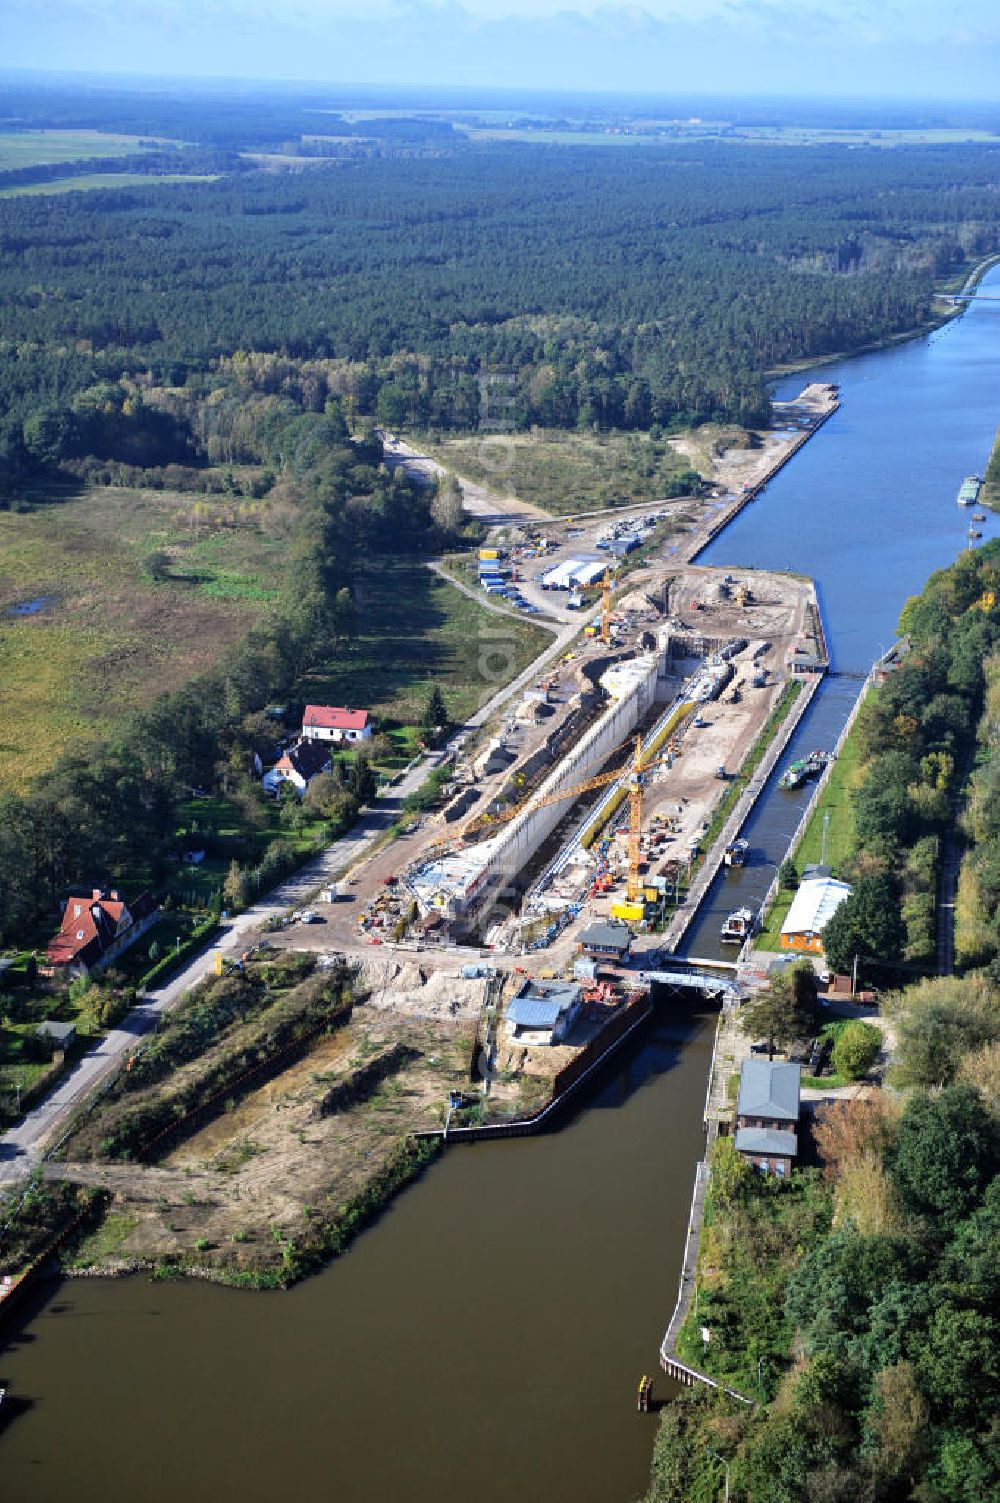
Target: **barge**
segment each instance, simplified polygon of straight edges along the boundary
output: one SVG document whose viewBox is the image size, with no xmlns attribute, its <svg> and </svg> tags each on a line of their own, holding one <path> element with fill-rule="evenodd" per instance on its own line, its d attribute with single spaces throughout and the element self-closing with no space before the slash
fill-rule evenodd
<svg viewBox="0 0 1000 1503">
<path fill-rule="evenodd" d="M 813 751 L 806 757 L 793 761 L 780 777 L 778 786 L 785 791 L 793 791 L 798 789 L 810 778 L 819 774 L 826 765 L 829 758 L 828 754 L 822 751 Z"/>
<path fill-rule="evenodd" d="M 961 506 L 973 505 L 978 501 L 982 483 L 981 477 L 973 475 L 964 479 L 957 495 L 957 504 Z"/>
</svg>

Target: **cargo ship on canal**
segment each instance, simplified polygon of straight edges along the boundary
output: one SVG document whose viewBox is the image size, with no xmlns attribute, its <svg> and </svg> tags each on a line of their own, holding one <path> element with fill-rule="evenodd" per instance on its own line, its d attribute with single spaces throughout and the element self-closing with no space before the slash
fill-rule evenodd
<svg viewBox="0 0 1000 1503">
<path fill-rule="evenodd" d="M 813 751 L 808 756 L 794 760 L 782 774 L 779 780 L 779 788 L 788 791 L 797 790 L 807 781 L 821 772 L 829 759 L 828 754 L 821 751 Z"/>
<path fill-rule="evenodd" d="M 978 501 L 982 483 L 981 477 L 974 475 L 964 478 L 957 496 L 957 504 L 961 506 L 973 505 Z"/>
</svg>

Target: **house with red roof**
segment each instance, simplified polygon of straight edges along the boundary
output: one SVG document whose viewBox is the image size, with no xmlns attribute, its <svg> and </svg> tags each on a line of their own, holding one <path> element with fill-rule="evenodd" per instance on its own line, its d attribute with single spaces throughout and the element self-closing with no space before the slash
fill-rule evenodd
<svg viewBox="0 0 1000 1503">
<path fill-rule="evenodd" d="M 372 733 L 368 710 L 316 705 L 307 705 L 303 714 L 302 737 L 306 739 L 330 742 L 359 742 L 369 739 Z"/>
<path fill-rule="evenodd" d="M 140 938 L 159 918 L 159 909 L 151 895 L 145 894 L 131 903 L 124 901 L 116 890 L 105 891 L 94 887 L 88 895 L 71 893 L 66 902 L 60 930 L 47 947 L 48 968 L 55 973 L 77 976 L 99 971 L 109 965 Z"/>
</svg>

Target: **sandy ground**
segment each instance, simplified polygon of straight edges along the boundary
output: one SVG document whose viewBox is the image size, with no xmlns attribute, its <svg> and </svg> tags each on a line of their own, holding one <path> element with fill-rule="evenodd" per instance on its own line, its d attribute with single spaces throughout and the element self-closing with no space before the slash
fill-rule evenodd
<svg viewBox="0 0 1000 1503">
<path fill-rule="evenodd" d="M 280 1261 L 279 1236 L 297 1237 L 313 1208 L 321 1214 L 334 1212 L 378 1170 L 409 1131 L 441 1125 L 449 1090 L 467 1086 L 472 1033 L 468 1023 L 406 1019 L 359 1005 L 350 1022 L 296 1064 L 181 1143 L 158 1165 L 74 1163 L 50 1166 L 57 1176 L 108 1188 L 114 1196 L 110 1226 L 117 1233 L 111 1246 L 108 1228 L 99 1229 L 79 1256 L 103 1264 L 182 1253 L 209 1267 L 271 1266 Z M 400 1044 L 410 1051 L 406 1061 L 349 1108 L 322 1116 L 319 1101 L 332 1088 Z"/>
<path fill-rule="evenodd" d="M 788 445 L 788 438 L 784 433 L 766 430 L 756 435 L 758 442 L 752 447 L 732 445 L 718 447 L 715 442 L 699 436 L 687 436 L 671 439 L 670 444 L 707 478 L 734 494 L 740 491 L 744 485 L 754 486 L 762 481 Z"/>
</svg>

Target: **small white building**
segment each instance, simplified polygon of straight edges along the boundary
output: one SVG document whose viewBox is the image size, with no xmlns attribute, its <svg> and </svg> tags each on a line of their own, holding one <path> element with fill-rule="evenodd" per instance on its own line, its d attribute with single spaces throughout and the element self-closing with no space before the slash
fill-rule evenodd
<svg viewBox="0 0 1000 1503">
<path fill-rule="evenodd" d="M 582 1004 L 582 989 L 577 983 L 554 981 L 537 981 L 530 979 L 524 983 L 517 996 L 513 998 L 507 1009 L 506 1019 L 510 1041 L 529 1046 L 549 1046 L 563 1042 L 580 1013 Z"/>
<path fill-rule="evenodd" d="M 780 933 L 780 946 L 782 950 L 822 953 L 822 931 L 852 890 L 848 883 L 827 876 L 803 880 L 797 889 Z"/>
<path fill-rule="evenodd" d="M 370 739 L 372 733 L 368 710 L 315 705 L 307 705 L 304 712 L 301 735 L 304 739 L 331 742 L 360 742 Z"/>
</svg>

